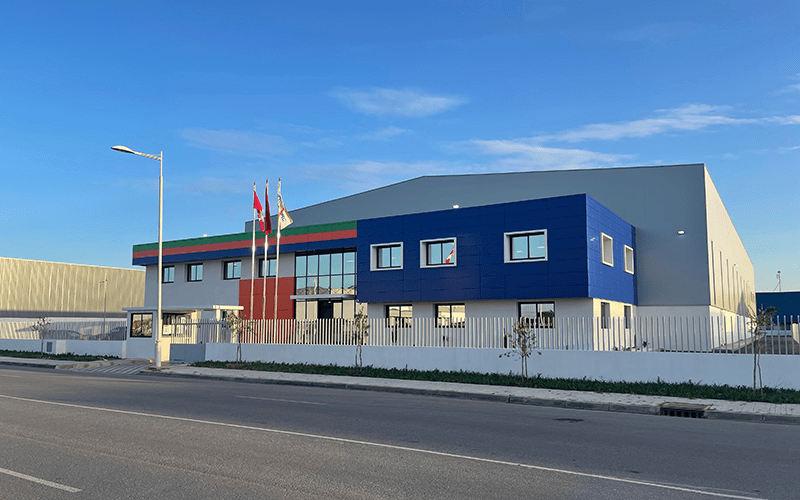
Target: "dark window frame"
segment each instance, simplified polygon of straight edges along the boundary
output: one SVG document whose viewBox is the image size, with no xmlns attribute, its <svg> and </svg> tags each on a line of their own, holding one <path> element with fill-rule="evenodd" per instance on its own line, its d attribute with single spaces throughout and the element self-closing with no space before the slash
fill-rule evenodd
<svg viewBox="0 0 800 500">
<path fill-rule="evenodd" d="M 186 282 L 201 282 L 203 279 L 203 263 L 194 263 L 186 265 Z M 199 270 L 199 277 L 197 272 L 195 272 Z"/>
<path fill-rule="evenodd" d="M 531 319 L 534 327 L 539 328 L 554 328 L 556 315 L 555 308 L 555 302 L 551 301 L 525 301 L 517 303 L 517 314 L 519 318 L 526 318 Z M 522 307 L 527 305 L 536 306 L 535 317 L 523 316 Z M 552 306 L 552 316 L 548 317 L 547 313 L 551 311 L 546 311 L 541 306 Z"/>
<path fill-rule="evenodd" d="M 242 260 L 233 260 L 229 261 L 223 261 L 223 280 L 232 280 L 241 279 L 242 264 Z M 229 265 L 233 265 L 230 269 L 232 272 L 230 276 L 229 272 Z M 238 277 L 236 272 L 238 268 Z"/>
<path fill-rule="evenodd" d="M 169 266 L 162 266 L 162 283 L 166 284 L 170 283 L 174 283 L 175 279 L 175 265 Z M 171 270 L 171 273 L 167 272 Z M 169 279 L 167 279 L 169 274 Z"/>
<path fill-rule="evenodd" d="M 464 328 L 466 325 L 466 303 L 444 303 L 442 304 L 434 304 L 434 317 L 436 321 L 436 328 Z M 460 318 L 454 319 L 453 314 L 453 306 L 462 306 L 464 309 L 464 317 Z M 439 314 L 442 307 L 448 307 L 448 316 L 447 318 L 442 318 Z M 443 324 L 443 319 L 446 319 L 447 324 Z"/>
<path fill-rule="evenodd" d="M 537 230 L 520 231 L 508 233 L 504 233 L 506 250 L 505 263 L 536 262 L 548 261 L 549 257 L 548 238 L 547 229 L 535 229 Z M 542 257 L 535 255 L 531 247 L 534 241 L 532 237 L 542 237 L 544 240 L 544 249 Z M 526 253 L 524 257 L 515 257 L 514 241 L 525 238 L 525 243 Z"/>
</svg>

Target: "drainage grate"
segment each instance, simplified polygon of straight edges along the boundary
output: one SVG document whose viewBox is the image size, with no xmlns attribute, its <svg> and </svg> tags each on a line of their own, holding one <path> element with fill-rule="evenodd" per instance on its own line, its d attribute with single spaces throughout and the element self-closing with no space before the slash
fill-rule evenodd
<svg viewBox="0 0 800 500">
<path fill-rule="evenodd" d="M 660 415 L 689 418 L 705 418 L 704 412 L 709 408 L 707 405 L 690 404 L 680 403 L 664 403 L 660 405 Z"/>
</svg>

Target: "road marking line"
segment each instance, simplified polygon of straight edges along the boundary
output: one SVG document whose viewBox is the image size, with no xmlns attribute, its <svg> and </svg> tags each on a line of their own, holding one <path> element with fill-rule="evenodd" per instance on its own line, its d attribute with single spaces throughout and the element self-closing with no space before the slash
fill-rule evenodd
<svg viewBox="0 0 800 500">
<path fill-rule="evenodd" d="M 286 402 L 306 404 L 317 405 L 327 405 L 327 403 L 314 402 L 302 401 L 282 399 L 272 398 L 245 396 L 239 395 L 235 397 L 241 398 L 272 401 Z"/>
<path fill-rule="evenodd" d="M 380 443 L 299 432 L 204 420 L 190 418 L 131 411 L 42 400 L 5 395 L 0 394 L 1 398 L 82 409 L 179 421 L 256 431 L 337 442 L 412 452 L 436 456 L 469 460 L 477 462 L 518 467 L 547 472 L 553 472 L 576 476 L 651 487 L 740 500 L 767 500 L 761 497 L 746 496 L 714 492 L 691 488 L 659 483 L 568 470 L 472 456 Z"/>
<path fill-rule="evenodd" d="M 79 492 L 82 490 L 68 486 L 45 480 L 21 473 L 11 471 L 0 467 L 0 473 L 6 474 L 12 476 L 47 486 L 58 489 L 64 490 L 68 492 L 75 493 Z"/>
</svg>

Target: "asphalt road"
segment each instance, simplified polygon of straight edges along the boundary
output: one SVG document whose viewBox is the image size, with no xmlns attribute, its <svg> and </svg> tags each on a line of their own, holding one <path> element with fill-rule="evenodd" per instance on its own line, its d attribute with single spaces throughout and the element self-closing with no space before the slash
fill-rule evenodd
<svg viewBox="0 0 800 500">
<path fill-rule="evenodd" d="M 123 499 L 386 498 L 455 499 L 478 498 L 605 499 L 800 498 L 800 429 L 792 426 L 571 410 L 392 393 L 158 377 L 150 375 L 112 375 L 0 366 L 0 499 Z"/>
</svg>

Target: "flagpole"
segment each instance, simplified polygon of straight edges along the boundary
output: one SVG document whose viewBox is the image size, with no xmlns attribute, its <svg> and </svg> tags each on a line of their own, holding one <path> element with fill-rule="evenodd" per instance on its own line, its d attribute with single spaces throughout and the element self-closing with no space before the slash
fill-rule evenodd
<svg viewBox="0 0 800 500">
<path fill-rule="evenodd" d="M 255 252 L 256 248 L 255 239 L 255 229 L 256 209 L 254 204 L 253 213 L 252 238 L 251 267 L 250 297 L 250 312 L 249 319 L 252 320 L 253 318 L 253 298 L 254 290 L 255 268 Z M 254 196 L 254 201 L 256 194 L 256 185 L 255 181 L 253 186 Z"/>
<path fill-rule="evenodd" d="M 262 292 L 261 295 L 261 317 L 265 322 L 267 318 L 267 274 L 269 274 L 269 262 L 267 259 L 267 249 L 269 246 L 269 234 L 265 232 L 264 235 L 264 279 L 263 284 L 261 287 Z M 269 180 L 267 180 L 267 186 L 264 190 L 264 202 L 267 206 L 266 213 L 269 214 Z M 275 277 L 277 280 L 277 272 Z"/>
<path fill-rule="evenodd" d="M 275 285 L 274 308 L 274 318 L 277 319 L 278 297 L 279 266 L 280 246 L 281 230 L 280 217 L 280 213 L 279 211 L 278 220 L 277 242 L 276 247 L 276 268 Z M 279 184 L 280 186 L 280 179 Z"/>
<path fill-rule="evenodd" d="M 278 214 L 277 221 L 278 225 L 276 251 L 276 268 L 275 291 L 274 316 L 277 320 L 278 298 L 279 267 L 280 255 L 280 241 L 282 228 L 288 226 L 293 222 L 286 209 L 282 199 L 281 188 L 281 180 L 279 177 L 277 188 L 277 202 Z"/>
</svg>

